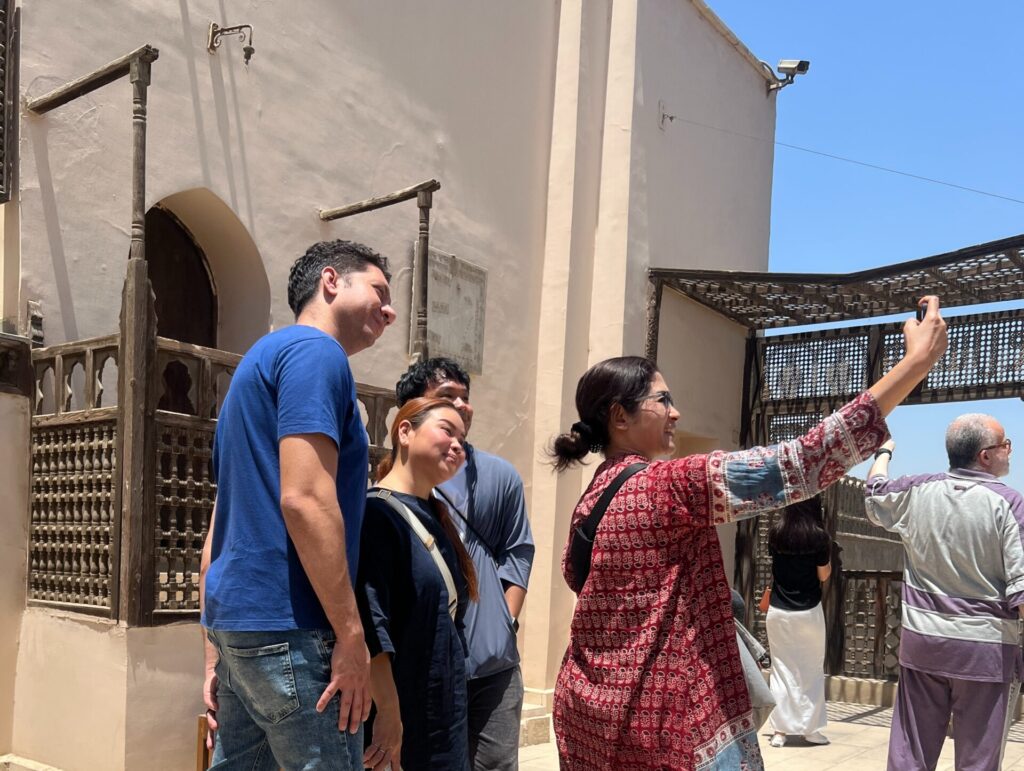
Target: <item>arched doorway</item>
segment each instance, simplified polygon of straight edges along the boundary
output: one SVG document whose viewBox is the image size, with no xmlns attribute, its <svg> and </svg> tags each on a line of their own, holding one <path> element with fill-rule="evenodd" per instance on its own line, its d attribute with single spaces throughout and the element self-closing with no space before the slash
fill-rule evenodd
<svg viewBox="0 0 1024 771">
<path fill-rule="evenodd" d="M 200 251 L 214 292 L 215 348 L 236 353 L 243 353 L 258 339 L 270 330 L 270 288 L 263 259 L 250 233 L 231 208 L 213 192 L 205 188 L 193 188 L 168 195 L 159 200 L 155 208 L 175 219 Z M 190 298 L 184 310 L 194 312 Z"/>
<path fill-rule="evenodd" d="M 155 307 L 157 319 L 157 332 L 160 336 L 207 347 L 217 347 L 217 294 L 206 255 L 188 230 L 175 215 L 156 205 L 145 214 L 146 252 L 149 268 L 149 275 L 155 296 Z"/>
</svg>

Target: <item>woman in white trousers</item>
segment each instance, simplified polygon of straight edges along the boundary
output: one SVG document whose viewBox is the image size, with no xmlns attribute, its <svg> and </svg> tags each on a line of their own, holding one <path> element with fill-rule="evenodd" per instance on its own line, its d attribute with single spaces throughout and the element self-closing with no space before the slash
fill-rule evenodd
<svg viewBox="0 0 1024 771">
<path fill-rule="evenodd" d="M 766 626 L 772 662 L 770 688 L 777 704 L 767 722 L 773 733 L 770 746 L 782 747 L 788 736 L 800 736 L 813 744 L 829 744 L 822 732 L 827 722 L 824 682 L 825 626 L 821 603 L 821 583 L 829 578 L 831 571 L 831 540 L 823 526 L 820 499 L 816 497 L 787 507 L 769 531 L 769 549 L 772 559 L 773 580 Z"/>
</svg>

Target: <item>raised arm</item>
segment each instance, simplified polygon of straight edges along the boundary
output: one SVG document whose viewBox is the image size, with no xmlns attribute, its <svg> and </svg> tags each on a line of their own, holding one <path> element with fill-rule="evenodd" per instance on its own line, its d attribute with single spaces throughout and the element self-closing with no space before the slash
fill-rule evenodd
<svg viewBox="0 0 1024 771">
<path fill-rule="evenodd" d="M 915 318 L 908 319 L 904 325 L 905 353 L 903 358 L 876 383 L 869 388 L 877 403 L 882 416 L 886 416 L 902 402 L 927 375 L 931 368 L 945 352 L 948 343 L 946 325 L 939 312 L 939 297 L 932 295 L 921 298 L 919 304 L 927 308 L 924 317 L 920 322 Z"/>
<path fill-rule="evenodd" d="M 721 524 L 779 508 L 814 495 L 838 480 L 848 469 L 868 458 L 889 437 L 884 417 L 906 398 L 946 350 L 947 340 L 946 326 L 939 313 L 939 299 L 929 295 L 920 301 L 926 308 L 924 320 L 909 319 L 904 326 L 906 356 L 867 391 L 828 417 L 802 437 L 777 445 L 730 453 L 716 452 L 707 456 L 707 480 L 710 521 L 714 524 Z"/>
</svg>

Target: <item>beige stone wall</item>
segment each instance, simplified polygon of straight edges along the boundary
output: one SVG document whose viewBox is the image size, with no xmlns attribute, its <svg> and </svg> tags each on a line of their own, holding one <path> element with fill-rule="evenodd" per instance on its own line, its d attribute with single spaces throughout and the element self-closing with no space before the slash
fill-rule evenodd
<svg viewBox="0 0 1024 771">
<path fill-rule="evenodd" d="M 204 710 L 201 697 L 203 662 L 198 625 L 193 622 L 146 629 L 127 629 L 114 623 L 46 608 L 30 608 L 24 612 L 14 688 L 13 754 L 68 771 L 195 768 L 196 717 Z"/>
<path fill-rule="evenodd" d="M 658 360 L 681 414 L 677 427 L 677 456 L 719 449 L 739 449 L 746 329 L 670 289 L 663 293 Z M 732 582 L 735 563 L 735 524 L 718 528 L 727 578 Z"/>
<path fill-rule="evenodd" d="M 126 690 L 124 768 L 128 771 L 135 769 L 194 769 L 197 718 L 205 709 L 202 700 L 203 652 L 198 624 L 186 623 L 148 629 L 130 629 L 127 640 L 127 686 Z"/>
<path fill-rule="evenodd" d="M 23 614 L 15 692 L 15 716 L 12 747 L 13 754 L 68 771 L 120 770 L 125 768 L 125 714 L 127 679 L 127 630 L 111 622 L 39 608 L 30 608 Z M 158 714 L 165 710 L 166 703 L 157 701 L 146 706 L 149 711 Z"/>
<path fill-rule="evenodd" d="M 28 398 L 0 392 L 0 488 L 3 492 L 0 505 L 0 756 L 11 749 L 15 700 L 15 665 L 18 654 L 22 610 L 25 604 L 28 536 L 29 474 L 29 411 Z"/>
<path fill-rule="evenodd" d="M 19 248 L 20 228 L 18 202 L 15 200 L 0 206 L 0 332 L 17 334 L 19 330 L 19 322 L 24 310 L 19 307 L 20 265 L 20 252 Z"/>
<path fill-rule="evenodd" d="M 774 98 L 766 95 L 765 77 L 738 42 L 730 38 L 703 3 L 660 0 L 605 3 L 562 0 L 559 34 L 537 370 L 531 512 L 538 548 L 524 626 L 524 676 L 532 700 L 547 704 L 566 644 L 574 599 L 561 577 L 560 563 L 571 513 L 594 465 L 554 477 L 541 452 L 556 432 L 567 429 L 575 419 L 575 383 L 587 366 L 609 356 L 643 352 L 648 268 L 700 267 L 766 270 L 775 112 Z M 674 388 L 684 394 L 679 448 L 694 452 L 737 445 L 742 385 L 744 330 L 715 315 L 671 296 L 665 300 L 659 361 Z M 659 100 L 673 113 L 711 125 L 740 127 L 767 140 L 753 142 L 718 132 L 706 136 L 680 120 L 658 128 Z M 727 570 L 732 574 L 734 527 L 720 529 Z"/>
<path fill-rule="evenodd" d="M 373 197 L 435 176 L 443 183 L 432 212 L 432 244 L 489 270 L 484 372 L 473 385 L 478 414 L 473 438 L 527 468 L 533 453 L 527 428 L 531 416 L 558 6 L 545 0 L 499 3 L 308 0 L 301 6 L 245 0 L 227 5 L 214 1 L 81 3 L 66 1 L 25 5 L 22 15 L 22 93 L 36 97 L 148 41 L 162 52 L 153 66 L 149 111 L 147 207 L 183 191 L 205 188 L 236 215 L 264 266 L 266 285 L 250 288 L 262 302 L 245 303 L 246 287 L 219 287 L 225 345 L 241 351 L 270 323 L 278 327 L 292 322 L 284 291 L 290 264 L 312 241 L 347 236 L 373 245 L 392 258 L 396 272 L 394 291 L 401 319 L 376 346 L 353 361 L 358 380 L 391 387 L 407 364 L 412 244 L 419 226 L 414 202 L 330 224 L 319 221 L 316 210 Z M 23 116 L 21 149 L 22 263 L 21 301 L 42 300 L 48 343 L 113 332 L 129 243 L 131 90 L 127 81 L 119 81 L 44 116 Z M 205 49 L 208 23 L 254 25 L 256 56 L 243 67 L 240 42 L 228 37 L 214 56 Z M 212 248 L 214 278 L 231 272 L 229 251 Z M 249 313 L 246 324 L 230 320 Z"/>
<path fill-rule="evenodd" d="M 608 296 L 601 304 L 607 313 L 592 312 L 591 361 L 622 352 L 642 352 L 645 332 L 647 272 L 650 267 L 767 270 L 768 256 L 776 97 L 767 93 L 765 72 L 740 42 L 723 34 L 724 26 L 702 1 L 654 0 L 621 6 L 635 9 L 627 24 L 633 34 L 631 51 L 621 53 L 622 69 L 618 83 L 609 77 L 609 99 L 605 163 L 617 166 L 617 174 L 602 185 L 602 205 L 607 198 L 615 203 L 603 209 L 599 235 L 608 239 L 596 249 L 595 262 L 605 261 L 594 292 Z M 618 112 L 612 113 L 612 93 L 617 93 Z M 675 120 L 661 120 L 662 110 Z"/>
</svg>

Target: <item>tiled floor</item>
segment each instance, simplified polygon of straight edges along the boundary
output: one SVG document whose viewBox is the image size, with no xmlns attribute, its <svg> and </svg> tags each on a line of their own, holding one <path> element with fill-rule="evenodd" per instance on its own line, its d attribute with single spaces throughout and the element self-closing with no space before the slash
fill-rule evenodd
<svg viewBox="0 0 1024 771">
<path fill-rule="evenodd" d="M 885 769 L 889 734 L 888 727 L 891 720 L 891 711 L 861 705 L 829 703 L 829 724 L 825 732 L 832 742 L 827 746 L 815 746 L 794 739 L 781 748 L 769 747 L 767 734 L 760 737 L 762 751 L 767 771 L 874 771 Z M 520 749 L 520 771 L 558 771 L 557 754 L 554 743 Z M 1004 758 L 1003 771 L 1024 771 L 1024 726 L 1018 724 L 1011 731 Z M 946 740 L 936 771 L 953 771 L 953 748 L 951 740 Z"/>
</svg>

